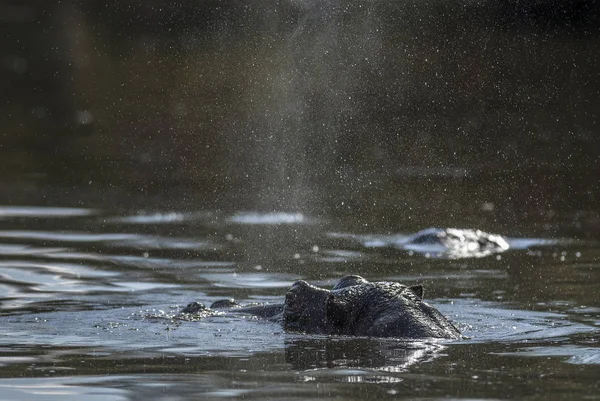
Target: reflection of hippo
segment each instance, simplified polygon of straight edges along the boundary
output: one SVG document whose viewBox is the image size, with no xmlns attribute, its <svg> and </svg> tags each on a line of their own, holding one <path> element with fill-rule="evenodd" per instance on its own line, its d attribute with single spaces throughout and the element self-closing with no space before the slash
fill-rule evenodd
<svg viewBox="0 0 600 401">
<path fill-rule="evenodd" d="M 509 245 L 505 239 L 501 236 L 496 234 L 490 234 L 479 230 L 447 228 L 443 229 L 430 228 L 418 232 L 399 244 L 398 245 L 404 249 L 413 250 L 423 253 L 429 253 L 436 256 L 455 258 L 472 257 L 480 257 L 504 251 L 508 249 Z"/>
<path fill-rule="evenodd" d="M 439 342 L 433 341 L 383 341 L 379 339 L 359 337 L 347 337 L 339 341 L 331 341 L 321 336 L 294 336 L 285 339 L 285 362 L 290 363 L 294 370 L 301 370 L 306 377 L 314 377 L 319 374 L 319 370 L 331 368 L 364 369 L 371 371 L 362 376 L 367 380 L 379 380 L 387 381 L 386 377 L 393 377 L 395 373 L 406 371 L 412 366 L 438 357 L 447 346 Z M 344 375 L 339 378 L 343 380 Z"/>
<path fill-rule="evenodd" d="M 322 289 L 311 285 L 304 281 L 297 281 L 287 292 L 284 304 L 258 305 L 241 307 L 233 301 L 218 301 L 212 305 L 211 309 L 226 307 L 232 312 L 250 314 L 274 319 L 280 322 L 286 331 L 319 334 L 331 334 L 380 337 L 392 337 L 413 339 L 424 338 L 438 338 L 457 339 L 461 337 L 457 329 L 433 307 L 422 301 L 423 289 L 421 285 L 409 287 L 395 282 L 370 282 L 359 276 L 346 276 L 331 290 Z M 195 313 L 204 309 L 199 303 L 192 303 L 181 312 L 188 313 Z"/>
</svg>

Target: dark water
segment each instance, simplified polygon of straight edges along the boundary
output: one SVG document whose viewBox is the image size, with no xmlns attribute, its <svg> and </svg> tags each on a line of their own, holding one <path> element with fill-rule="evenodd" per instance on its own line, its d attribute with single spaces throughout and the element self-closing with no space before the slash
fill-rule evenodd
<svg viewBox="0 0 600 401">
<path fill-rule="evenodd" d="M 598 10 L 584 1 L 548 7 L 540 2 L 321 2 L 181 2 L 0 2 L 2 100 L 0 111 L 0 400 L 262 399 L 600 399 L 600 184 Z M 242 302 L 280 302 L 287 288 L 299 278 L 326 287 L 348 274 L 425 286 L 425 298 L 453 321 L 469 339 L 450 342 L 315 336 L 284 333 L 276 323 L 242 316 L 212 316 L 192 323 L 176 316 L 185 304 L 234 297 Z M 407 236 L 427 227 L 475 228 L 507 236 L 511 250 L 483 257 L 449 258 L 433 249 L 402 247 Z"/>
<path fill-rule="evenodd" d="M 349 234 L 342 222 L 318 220 L 300 213 L 277 213 L 162 210 L 124 213 L 106 209 L 27 207 L 2 207 L 0 262 L 2 320 L 0 366 L 2 399 L 80 399 L 85 396 L 103 399 L 287 398 L 316 399 L 335 397 L 358 399 L 381 397 L 462 397 L 467 398 L 549 396 L 596 397 L 598 393 L 600 308 L 598 301 L 600 248 L 596 242 L 563 240 L 555 242 L 532 240 L 529 249 L 518 249 L 487 257 L 447 260 L 389 246 L 404 233 L 400 231 L 392 236 L 371 231 L 369 236 Z M 206 303 L 230 296 L 249 302 L 278 302 L 289 285 L 301 278 L 327 287 L 349 272 L 372 278 L 425 284 L 427 298 L 458 325 L 469 339 L 455 342 L 431 341 L 408 343 L 392 339 L 351 338 L 285 334 L 277 324 L 247 317 L 213 316 L 197 322 L 181 321 L 174 316 L 191 299 Z M 527 245 L 522 238 L 511 243 Z"/>
</svg>

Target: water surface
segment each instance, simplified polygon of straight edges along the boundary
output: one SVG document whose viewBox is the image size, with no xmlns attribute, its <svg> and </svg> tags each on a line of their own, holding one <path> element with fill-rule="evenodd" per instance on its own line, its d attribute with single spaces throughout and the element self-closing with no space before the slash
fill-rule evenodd
<svg viewBox="0 0 600 401">
<path fill-rule="evenodd" d="M 0 209 L 0 399 L 23 400 L 346 399 L 598 399 L 600 370 L 600 138 L 598 134 L 600 13 L 594 2 L 392 1 L 136 1 L 7 1 L 0 5 Z M 456 324 L 469 339 L 450 342 L 316 336 L 284 333 L 276 323 L 248 317 L 215 315 L 194 321 L 179 320 L 177 313 L 192 300 L 205 303 L 232 297 L 241 302 L 281 302 L 287 288 L 299 278 L 329 288 L 346 274 L 425 285 L 425 298 Z M 435 247 L 407 246 L 408 237 L 427 227 L 471 228 L 504 235 L 510 249 L 490 255 L 451 254 Z"/>
<path fill-rule="evenodd" d="M 372 246 L 372 239 L 400 238 L 411 233 L 370 233 L 367 242 L 356 241 L 366 234 L 338 235 L 347 228 L 338 222 L 326 222 L 296 213 L 235 212 L 230 215 L 213 211 L 150 211 L 122 214 L 110 209 L 101 210 L 35 207 L 2 207 L 0 272 L 2 323 L 0 335 L 0 385 L 5 399 L 38 399 L 42 397 L 121 399 L 191 399 L 199 397 L 280 399 L 289 397 L 322 399 L 335 395 L 350 399 L 403 396 L 433 398 L 451 395 L 470 398 L 487 397 L 499 391 L 511 398 L 560 393 L 566 396 L 596 396 L 600 356 L 598 341 L 600 310 L 598 302 L 598 244 L 581 241 L 548 241 L 535 237 L 525 246 L 482 258 L 446 259 L 384 245 Z M 408 284 L 424 283 L 426 298 L 458 326 L 468 339 L 452 342 L 436 340 L 409 342 L 398 340 L 288 334 L 276 323 L 252 317 L 219 315 L 193 321 L 179 320 L 178 311 L 191 300 L 207 303 L 230 296 L 242 302 L 281 302 L 286 289 L 298 278 L 331 287 L 339 277 L 349 273 L 360 274 L 372 280 L 395 280 Z"/>
</svg>

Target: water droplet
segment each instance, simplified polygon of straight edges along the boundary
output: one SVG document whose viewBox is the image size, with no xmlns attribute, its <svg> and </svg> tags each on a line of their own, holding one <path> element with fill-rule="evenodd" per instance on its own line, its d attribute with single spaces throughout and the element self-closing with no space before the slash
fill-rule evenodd
<svg viewBox="0 0 600 401">
<path fill-rule="evenodd" d="M 481 206 L 481 210 L 484 211 L 493 211 L 495 207 L 495 205 L 491 202 L 484 202 Z"/>
</svg>

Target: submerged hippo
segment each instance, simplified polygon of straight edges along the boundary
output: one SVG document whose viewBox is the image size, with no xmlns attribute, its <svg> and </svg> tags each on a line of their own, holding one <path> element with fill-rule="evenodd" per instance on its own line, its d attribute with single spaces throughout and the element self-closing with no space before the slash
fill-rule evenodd
<svg viewBox="0 0 600 401">
<path fill-rule="evenodd" d="M 509 249 L 509 245 L 505 238 L 500 235 L 487 233 L 480 230 L 448 228 L 441 229 L 435 228 L 429 228 L 418 232 L 405 240 L 398 243 L 401 248 L 429 254 L 434 256 L 454 258 L 477 257 L 481 257 L 496 253 L 502 252 Z"/>
<path fill-rule="evenodd" d="M 380 337 L 392 337 L 409 339 L 436 338 L 457 339 L 461 338 L 459 331 L 436 309 L 423 301 L 423 287 L 419 285 L 410 287 L 396 282 L 370 282 L 359 276 L 346 276 L 331 290 L 319 288 L 301 280 L 294 283 L 288 291 L 283 304 L 271 304 L 242 307 L 232 300 L 218 301 L 212 304 L 210 309 L 228 308 L 230 312 L 249 314 L 265 317 L 280 322 L 286 331 L 316 334 L 327 334 Z M 195 313 L 201 310 L 207 310 L 201 304 L 191 303 L 181 312 L 186 313 Z"/>
</svg>

